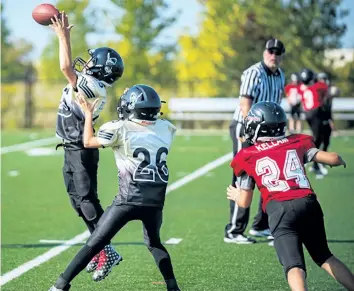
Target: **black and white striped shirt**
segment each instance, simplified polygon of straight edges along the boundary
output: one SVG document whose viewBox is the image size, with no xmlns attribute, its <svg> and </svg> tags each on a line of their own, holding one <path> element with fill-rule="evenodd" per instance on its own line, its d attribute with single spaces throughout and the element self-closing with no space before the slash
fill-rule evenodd
<svg viewBox="0 0 354 291">
<path fill-rule="evenodd" d="M 258 62 L 247 69 L 243 73 L 241 78 L 240 97 L 246 96 L 252 99 L 252 104 L 264 101 L 274 102 L 280 104 L 284 93 L 285 79 L 284 74 L 279 67 L 274 73 L 262 62 Z M 235 110 L 234 119 L 240 122 L 243 122 L 243 117 L 239 107 Z"/>
</svg>

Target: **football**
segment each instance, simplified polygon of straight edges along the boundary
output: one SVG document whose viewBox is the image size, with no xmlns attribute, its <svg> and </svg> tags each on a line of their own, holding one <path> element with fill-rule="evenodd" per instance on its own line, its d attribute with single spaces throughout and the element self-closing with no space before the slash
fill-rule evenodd
<svg viewBox="0 0 354 291">
<path fill-rule="evenodd" d="M 52 23 L 50 19 L 54 17 L 54 15 L 58 15 L 59 17 L 59 11 L 56 7 L 51 4 L 41 4 L 37 6 L 36 6 L 32 12 L 32 16 L 34 20 L 38 23 L 42 25 L 47 26 Z"/>
</svg>

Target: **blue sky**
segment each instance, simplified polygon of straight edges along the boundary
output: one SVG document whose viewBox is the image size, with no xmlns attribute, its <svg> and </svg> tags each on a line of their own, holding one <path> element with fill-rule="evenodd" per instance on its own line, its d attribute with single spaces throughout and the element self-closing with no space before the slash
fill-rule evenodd
<svg viewBox="0 0 354 291">
<path fill-rule="evenodd" d="M 40 54 L 50 38 L 54 34 L 50 28 L 39 25 L 33 21 L 31 14 L 34 7 L 44 2 L 54 4 L 58 1 L 52 0 L 3 0 L 5 8 L 4 13 L 9 27 L 12 32 L 13 38 L 18 39 L 23 38 L 34 44 L 34 51 L 31 58 L 36 59 Z M 181 14 L 176 24 L 164 33 L 161 39 L 176 39 L 180 34 L 188 29 L 192 33 L 196 33 L 201 19 L 201 7 L 196 0 L 169 0 L 172 10 L 181 10 Z M 346 34 L 342 40 L 343 47 L 354 47 L 354 21 L 349 19 L 354 19 L 354 0 L 344 0 L 342 6 L 344 8 L 350 9 L 350 14 L 345 19 L 348 29 Z M 87 40 L 91 46 L 99 39 L 101 41 L 114 37 L 114 35 L 108 31 L 105 35 L 90 35 Z M 109 6 L 109 0 L 97 0 L 92 1 L 94 6 Z M 21 1 L 20 8 L 19 10 L 19 2 Z"/>
</svg>

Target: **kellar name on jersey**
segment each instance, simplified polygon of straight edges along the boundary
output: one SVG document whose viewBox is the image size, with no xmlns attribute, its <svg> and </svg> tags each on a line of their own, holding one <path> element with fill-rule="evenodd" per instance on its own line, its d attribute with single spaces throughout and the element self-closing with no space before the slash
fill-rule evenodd
<svg viewBox="0 0 354 291">
<path fill-rule="evenodd" d="M 281 139 L 268 142 L 261 143 L 257 145 L 257 143 L 255 146 L 258 151 L 262 151 L 267 150 L 274 147 L 287 142 L 290 141 L 286 138 L 283 138 Z"/>
</svg>

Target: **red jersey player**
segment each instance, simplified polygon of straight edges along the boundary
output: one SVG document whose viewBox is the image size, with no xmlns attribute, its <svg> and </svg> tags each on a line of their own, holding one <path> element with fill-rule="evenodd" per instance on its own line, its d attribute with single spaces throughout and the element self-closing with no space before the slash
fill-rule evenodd
<svg viewBox="0 0 354 291">
<path fill-rule="evenodd" d="M 302 130 L 301 113 L 301 97 L 299 85 L 299 78 L 298 74 L 294 73 L 292 74 L 291 75 L 291 83 L 287 84 L 284 89 L 285 91 L 286 98 L 290 107 L 290 110 L 291 116 L 289 119 L 289 129 L 290 133 L 295 133 L 295 129 L 299 134 Z"/>
<path fill-rule="evenodd" d="M 311 161 L 317 161 L 332 166 L 346 165 L 344 161 L 338 154 L 321 151 L 314 145 L 311 136 L 299 134 L 285 136 L 287 118 L 283 109 L 277 104 L 270 102 L 261 102 L 252 106 L 245 120 L 245 130 L 248 146 L 242 149 L 235 157 L 231 164 L 236 176 L 241 176 L 244 172 L 254 179 L 263 199 L 263 210 L 269 215 L 269 226 L 274 238 L 274 245 L 280 261 L 283 266 L 289 284 L 292 290 L 307 290 L 306 283 L 306 269 L 302 244 L 306 247 L 313 260 L 340 283 L 349 290 L 354 290 L 354 275 L 345 265 L 330 252 L 328 246 L 321 207 L 306 175 L 304 164 Z M 252 199 L 252 186 L 245 190 L 235 188 L 230 185 L 228 189 L 228 199 L 235 200 L 240 207 L 247 207 Z"/>
<path fill-rule="evenodd" d="M 321 82 L 317 82 L 313 84 L 308 86 L 303 86 L 301 91 L 300 91 L 302 95 L 302 103 L 304 111 L 307 112 L 320 108 L 323 104 L 327 95 L 328 90 L 328 86 L 325 83 Z"/>
<path fill-rule="evenodd" d="M 322 82 L 315 82 L 315 76 L 313 72 L 308 69 L 304 69 L 300 75 L 303 83 L 300 89 L 302 96 L 302 104 L 306 117 L 308 123 L 313 135 L 316 148 L 319 148 L 322 142 L 323 124 L 324 117 L 323 110 L 323 106 L 328 94 L 328 85 Z M 322 176 L 328 173 L 321 167 L 315 161 L 312 169 L 318 175 Z"/>
</svg>

